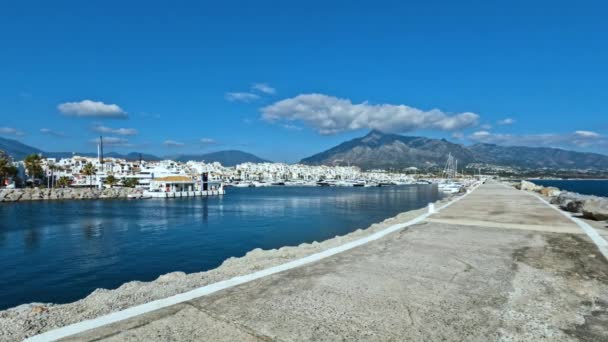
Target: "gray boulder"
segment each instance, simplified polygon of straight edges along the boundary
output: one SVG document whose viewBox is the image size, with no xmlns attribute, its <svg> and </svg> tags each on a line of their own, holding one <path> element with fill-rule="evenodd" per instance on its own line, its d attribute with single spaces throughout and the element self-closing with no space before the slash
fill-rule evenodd
<svg viewBox="0 0 608 342">
<path fill-rule="evenodd" d="M 539 191 L 542 187 L 537 185 L 533 183 L 528 181 L 522 180 L 520 185 L 519 188 L 520 190 L 529 191 Z"/>
<path fill-rule="evenodd" d="M 561 209 L 569 212 L 578 213 L 582 211 L 583 206 L 587 200 L 593 199 L 597 197 L 593 196 L 589 196 L 571 192 L 562 192 L 557 196 L 552 198 L 551 203 L 558 205 Z"/>
<path fill-rule="evenodd" d="M 594 220 L 601 221 L 608 220 L 608 199 L 604 198 L 598 198 L 596 199 L 586 200 L 582 208 L 583 217 Z"/>
</svg>

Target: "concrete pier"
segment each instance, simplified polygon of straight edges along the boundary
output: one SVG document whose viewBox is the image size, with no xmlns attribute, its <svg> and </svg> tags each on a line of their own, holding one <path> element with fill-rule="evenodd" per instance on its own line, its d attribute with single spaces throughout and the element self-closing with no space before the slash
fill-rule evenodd
<svg viewBox="0 0 608 342">
<path fill-rule="evenodd" d="M 409 341 L 608 341 L 608 263 L 594 244 L 575 223 L 530 194 L 494 182 L 483 185 L 461 200 L 414 225 L 387 235 L 380 239 L 318 261 L 129 319 L 72 335 L 66 341 L 151 341 L 334 341 L 338 340 Z"/>
</svg>

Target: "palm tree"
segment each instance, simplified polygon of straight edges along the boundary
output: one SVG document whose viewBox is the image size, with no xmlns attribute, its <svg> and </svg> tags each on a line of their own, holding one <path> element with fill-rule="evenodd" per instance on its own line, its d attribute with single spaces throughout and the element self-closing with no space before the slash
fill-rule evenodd
<svg viewBox="0 0 608 342">
<path fill-rule="evenodd" d="M 123 186 L 126 187 L 133 188 L 137 186 L 138 184 L 139 183 L 137 178 L 124 178 L 122 182 Z"/>
<path fill-rule="evenodd" d="M 57 181 L 57 185 L 61 187 L 67 187 L 71 184 L 71 180 L 66 176 L 61 176 Z"/>
<path fill-rule="evenodd" d="M 26 170 L 28 176 L 35 180 L 35 178 L 40 178 L 43 176 L 44 172 L 41 165 L 42 160 L 39 154 L 30 154 L 25 158 L 24 162 Z"/>
<path fill-rule="evenodd" d="M 55 179 L 55 171 L 62 171 L 64 168 L 61 166 L 54 163 L 49 163 L 48 168 L 51 172 L 50 180 L 49 184 L 51 188 L 54 187 Z"/>
<path fill-rule="evenodd" d="M 111 188 L 118 183 L 118 179 L 111 174 L 106 177 L 105 182 L 106 184 L 110 185 Z"/>
<path fill-rule="evenodd" d="M 93 165 L 89 162 L 82 168 L 81 173 L 89 178 L 89 182 L 91 188 L 92 186 L 92 176 L 96 174 L 96 171 Z"/>
<path fill-rule="evenodd" d="M 2 185 L 4 180 L 8 175 L 7 174 L 8 169 L 10 165 L 8 158 L 4 151 L 0 150 L 0 185 Z"/>
</svg>

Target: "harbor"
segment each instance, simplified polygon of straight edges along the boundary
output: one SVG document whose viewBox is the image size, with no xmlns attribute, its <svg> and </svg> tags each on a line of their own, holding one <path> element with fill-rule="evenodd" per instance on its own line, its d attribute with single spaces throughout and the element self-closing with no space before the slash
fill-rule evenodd
<svg viewBox="0 0 608 342">
<path fill-rule="evenodd" d="M 433 185 L 408 185 L 404 186 L 360 188 L 350 187 L 292 187 L 230 188 L 227 196 L 185 197 L 168 199 L 132 200 L 124 199 L 92 200 L 30 201 L 4 205 L 0 212 L 0 267 L 3 271 L 0 280 L 0 310 L 32 302 L 53 303 L 67 303 L 82 299 L 99 288 L 114 289 L 130 281 L 151 281 L 166 273 L 178 271 L 189 273 L 206 271 L 217 267 L 230 257 L 241 257 L 255 248 L 272 249 L 322 241 L 352 232 L 396 215 L 405 210 L 419 209 L 443 197 Z"/>
<path fill-rule="evenodd" d="M 3 6 L 0 113 L 0 342 L 299 341 L 541 342 L 608 342 L 608 122 L 606 108 L 608 2 L 305 1 L 201 2 L 66 1 L 12 1 Z"/>
<path fill-rule="evenodd" d="M 188 197 L 225 196 L 227 188 L 304 187 L 378 187 L 412 185 L 437 184 L 440 192 L 447 194 L 452 194 L 480 179 L 483 175 L 472 172 L 466 175 L 462 170 L 458 171 L 456 162 L 450 154 L 443 170 L 434 172 L 423 172 L 413 167 L 398 172 L 381 169 L 365 170 L 355 166 L 322 166 L 278 163 L 243 163 L 228 168 L 217 162 L 194 161 L 182 162 L 171 160 L 154 161 L 132 160 L 104 157 L 100 151 L 98 157 L 39 158 L 40 168 L 46 176 L 40 179 L 27 175 L 24 161 L 14 162 L 19 175 L 9 179 L 6 187 L 0 189 L 0 202 L 13 202 L 35 200 L 84 199 L 154 199 L 166 199 Z M 17 185 L 18 178 L 27 180 L 26 184 Z"/>
<path fill-rule="evenodd" d="M 74 340 L 144 340 L 174 337 L 184 340 L 331 340 L 352 338 L 430 340 L 500 340 L 605 340 L 607 335 L 603 319 L 608 313 L 608 263 L 597 244 L 580 225 L 533 194 L 490 180 L 485 184 L 469 188 L 468 194 L 447 198 L 436 203 L 432 211 L 426 208 L 404 213 L 371 228 L 321 243 L 277 250 L 250 252 L 243 258 L 231 260 L 215 270 L 200 274 L 168 274 L 151 283 L 139 283 L 96 294 L 76 303 L 50 307 L 39 316 L 41 327 L 15 336 L 30 336 L 47 331 L 32 341 L 59 336 Z M 593 229 L 605 243 L 608 229 L 596 225 Z M 83 319 L 94 319 L 84 324 L 76 324 Z M 119 311 L 134 306 L 133 310 Z"/>
</svg>

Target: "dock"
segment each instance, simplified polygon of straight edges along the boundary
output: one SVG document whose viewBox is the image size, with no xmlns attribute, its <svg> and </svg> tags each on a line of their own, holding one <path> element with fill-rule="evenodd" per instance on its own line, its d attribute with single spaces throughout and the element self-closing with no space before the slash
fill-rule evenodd
<svg viewBox="0 0 608 342">
<path fill-rule="evenodd" d="M 494 181 L 489 181 L 448 206 L 362 243 L 306 262 L 290 262 L 288 267 L 250 277 L 238 277 L 190 294 L 170 305 L 155 304 L 81 323 L 41 335 L 31 340 L 63 337 L 65 341 L 142 341 L 161 340 L 192 341 L 561 341 L 608 341 L 608 262 L 597 244 L 581 226 L 532 194 L 514 189 Z M 592 230 L 605 242 L 608 232 L 603 223 Z"/>
<path fill-rule="evenodd" d="M 159 192 L 145 191 L 143 194 L 144 197 L 149 198 L 171 198 L 194 197 L 199 197 L 214 196 L 225 195 L 226 191 L 222 188 L 215 190 L 191 191 L 183 191 L 163 192 Z"/>
</svg>

